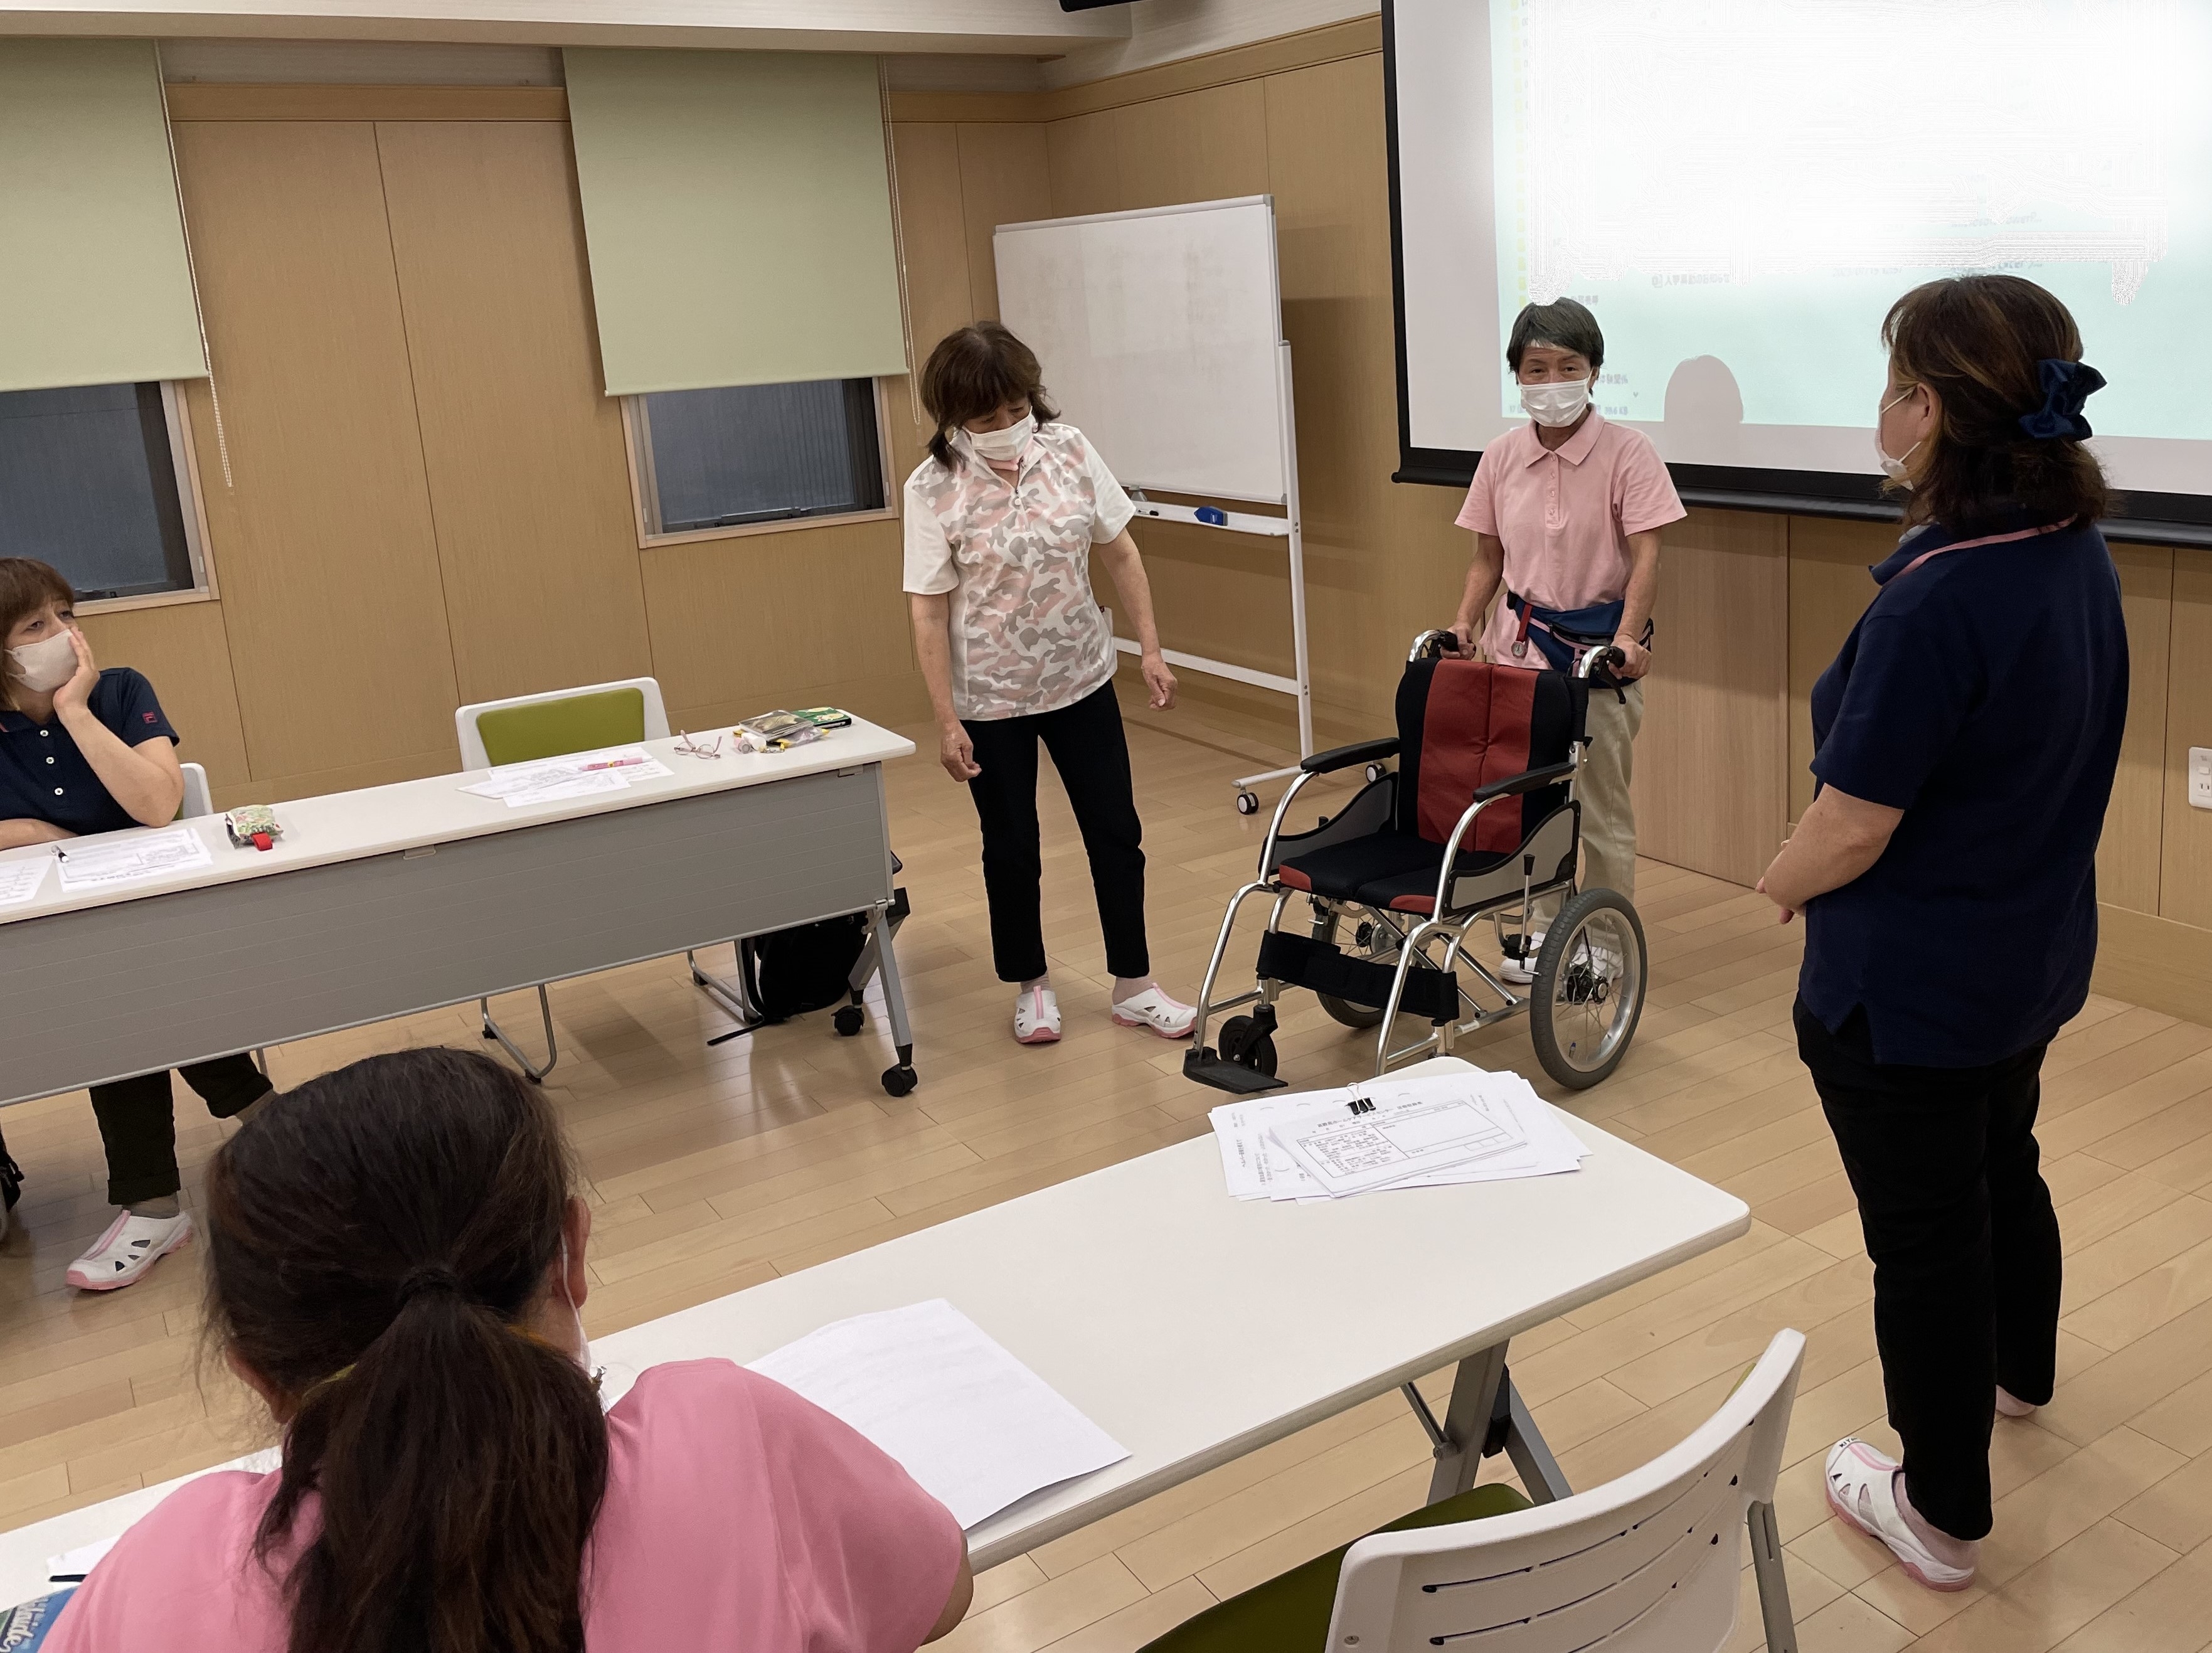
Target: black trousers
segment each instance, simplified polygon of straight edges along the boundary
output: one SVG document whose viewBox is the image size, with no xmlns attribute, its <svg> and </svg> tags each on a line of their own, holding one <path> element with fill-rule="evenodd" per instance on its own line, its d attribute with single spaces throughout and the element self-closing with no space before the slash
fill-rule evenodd
<svg viewBox="0 0 2212 1653">
<path fill-rule="evenodd" d="M 2047 1403 L 2053 1392 L 2062 1269 L 2060 1233 L 2033 1136 L 2045 1044 L 1983 1067 L 1952 1069 L 1876 1064 L 1864 1012 L 1856 1010 L 1832 1036 L 1800 1000 L 1794 1009 L 1801 1057 L 1811 1073 L 1859 1205 L 1866 1249 L 1875 1266 L 1875 1324 L 1890 1421 L 1901 1438 L 1906 1483 L 1914 1508 L 1938 1529 L 1964 1541 L 1982 1538 L 1992 1525 L 1988 1452 L 1996 1384 L 2027 1403 Z"/>
<path fill-rule="evenodd" d="M 182 1185 L 175 1153 L 175 1125 L 170 1072 L 165 1071 L 91 1087 L 91 1099 L 103 1139 L 108 1167 L 108 1201 L 119 1206 L 177 1193 Z M 241 1054 L 186 1066 L 179 1070 L 216 1118 L 232 1118 L 273 1088 L 248 1056 Z"/>
<path fill-rule="evenodd" d="M 1039 740 L 1042 742 L 1069 797 L 1088 856 L 1110 974 L 1132 979 L 1151 974 L 1144 915 L 1144 857 L 1126 738 L 1111 680 L 1073 706 L 1048 713 L 998 720 L 964 721 L 981 773 L 969 783 L 981 828 L 983 871 L 989 909 L 994 965 L 1000 980 L 1019 983 L 1042 975 L 1048 969 L 1041 922 L 1041 842 L 1036 805 Z"/>
</svg>

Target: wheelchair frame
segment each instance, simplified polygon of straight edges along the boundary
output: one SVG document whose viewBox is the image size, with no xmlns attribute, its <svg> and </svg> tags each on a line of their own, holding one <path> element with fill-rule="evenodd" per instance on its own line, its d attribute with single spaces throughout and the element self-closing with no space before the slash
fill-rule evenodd
<svg viewBox="0 0 2212 1653">
<path fill-rule="evenodd" d="M 1217 1054 L 1206 1043 L 1211 1019 L 1249 1004 L 1261 1006 L 1262 1035 L 1272 1041 L 1274 1005 L 1285 987 L 1311 986 L 1309 982 L 1258 974 L 1254 988 L 1219 1000 L 1213 994 L 1240 911 L 1255 895 L 1273 898 L 1261 942 L 1259 969 L 1266 968 L 1270 937 L 1284 935 L 1294 952 L 1303 941 L 1282 927 L 1291 897 L 1304 895 L 1315 918 L 1311 940 L 1333 945 L 1338 927 L 1348 916 L 1395 941 L 1396 960 L 1376 1035 L 1376 1076 L 1408 1061 L 1452 1054 L 1457 1041 L 1529 1010 L 1538 994 L 1553 989 L 1532 956 L 1528 961 L 1535 979 L 1523 997 L 1466 951 L 1468 933 L 1486 916 L 1503 941 L 1504 915 L 1516 907 L 1524 945 L 1533 902 L 1559 893 L 1562 916 L 1577 897 L 1581 810 L 1577 785 L 1590 737 L 1585 728 L 1564 763 L 1532 769 L 1480 787 L 1459 817 L 1445 846 L 1430 915 L 1401 913 L 1296 889 L 1279 880 L 1282 854 L 1321 848 L 1378 832 L 1394 817 L 1402 771 L 1386 771 L 1356 795 L 1342 811 L 1305 833 L 1285 836 L 1283 823 L 1297 796 L 1315 776 L 1387 760 L 1400 748 L 1397 736 L 1346 745 L 1309 757 L 1275 807 L 1255 878 L 1231 896 L 1209 963 L 1185 1064 L 1186 1076 L 1232 1091 L 1249 1092 L 1279 1087 L 1271 1070 L 1250 1069 L 1227 1048 Z M 1485 809 L 1564 781 L 1568 797 L 1498 866 L 1476 873 L 1455 871 L 1457 857 Z M 1394 1049 L 1391 1036 L 1410 988 L 1425 973 L 1442 975 L 1455 996 L 1449 1012 L 1438 1016 L 1440 993 L 1414 992 L 1432 1012 L 1429 1036 Z M 1416 638 L 1407 657 L 1409 664 L 1455 646 L 1453 633 L 1431 629 Z M 1619 650 L 1601 647 L 1584 656 L 1574 674 L 1589 684 L 1599 669 L 1620 661 Z M 1462 963 L 1500 1002 L 1490 1008 L 1459 983 L 1455 968 Z M 1637 949 L 1638 1019 L 1644 981 L 1640 927 L 1628 906 Z M 1447 939 L 1441 962 L 1428 956 L 1439 937 Z M 1563 1083 L 1587 1085 L 1595 1081 L 1553 1073 Z M 1635 1031 L 1632 1019 L 1620 1042 L 1624 1048 Z"/>
</svg>

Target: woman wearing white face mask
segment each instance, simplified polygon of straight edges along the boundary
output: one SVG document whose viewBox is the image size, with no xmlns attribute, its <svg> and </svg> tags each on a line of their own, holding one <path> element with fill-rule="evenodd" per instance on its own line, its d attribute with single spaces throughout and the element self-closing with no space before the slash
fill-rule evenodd
<svg viewBox="0 0 2212 1653">
<path fill-rule="evenodd" d="M 955 781 L 969 785 L 979 817 L 995 969 L 1003 981 L 1018 985 L 1013 1036 L 1025 1045 L 1057 1042 L 1062 1022 L 1049 977 L 1040 916 L 1041 848 L 1036 798 L 1040 739 L 1059 772 L 1083 836 L 1103 932 L 1114 1023 L 1175 1040 L 1188 1036 L 1195 1011 L 1166 994 L 1151 976 L 1144 914 L 1144 856 L 1124 732 L 1113 684 L 1116 650 L 1088 578 L 1093 554 L 1106 563 L 1141 647 L 1141 668 L 1154 708 L 1173 706 L 1176 684 L 1162 655 L 1143 563 L 1127 526 L 1134 507 L 1088 441 L 1046 402 L 1036 356 L 1001 325 L 987 321 L 951 334 L 934 349 L 922 374 L 921 397 L 937 426 L 904 494 L 905 569 L 919 662 L 942 733 L 942 764 Z"/>
<path fill-rule="evenodd" d="M 73 591 L 58 572 L 34 558 L 0 558 L 0 635 L 6 647 L 0 675 L 0 848 L 61 842 L 91 834 L 164 824 L 174 818 L 184 793 L 174 733 L 145 677 L 127 667 L 99 668 L 75 620 Z M 68 1269 L 67 1281 L 82 1290 L 106 1291 L 134 1284 L 159 1259 L 190 1239 L 192 1224 L 181 1210 L 169 1074 L 161 1071 L 90 1088 L 109 1164 L 108 1199 L 120 1209 L 97 1242 Z M 185 1067 L 184 1075 L 219 1119 L 243 1115 L 271 1088 L 248 1056 L 239 1054 Z M 0 1192 L 10 1206 L 21 1176 L 0 1144 Z"/>
<path fill-rule="evenodd" d="M 1457 524 L 1475 532 L 1476 548 L 1453 629 L 1465 653 L 1489 611 L 1481 647 L 1492 662 L 1530 669 L 1571 670 L 1586 649 L 1609 642 L 1626 657 L 1617 675 L 1628 684 L 1620 694 L 1594 691 L 1589 699 L 1590 743 L 1577 787 L 1583 810 L 1583 885 L 1634 896 L 1636 833 L 1630 790 L 1632 744 L 1644 711 L 1640 680 L 1648 671 L 1661 528 L 1686 515 L 1656 449 L 1643 434 L 1606 421 L 1590 402 L 1604 356 L 1604 337 L 1589 309 L 1570 298 L 1524 307 L 1514 323 L 1505 354 L 1531 422 L 1501 437 L 1485 449 Z M 1528 982 L 1543 932 L 1536 927 L 1510 947 L 1503 971 L 1508 980 Z M 1490 611 L 1502 580 L 1505 596 Z"/>
</svg>

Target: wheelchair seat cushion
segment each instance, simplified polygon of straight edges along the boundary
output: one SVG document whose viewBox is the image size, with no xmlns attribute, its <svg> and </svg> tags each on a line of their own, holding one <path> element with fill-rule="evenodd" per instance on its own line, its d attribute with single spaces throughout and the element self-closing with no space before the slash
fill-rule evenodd
<svg viewBox="0 0 2212 1653">
<path fill-rule="evenodd" d="M 1409 662 L 1398 690 L 1396 710 L 1401 747 L 1397 830 L 1406 835 L 1442 845 L 1480 787 L 1526 771 L 1565 762 L 1582 719 L 1587 688 L 1563 674 L 1454 659 Z M 1467 848 L 1480 852 L 1511 852 L 1566 799 L 1563 785 L 1498 800 L 1478 816 Z"/>
<path fill-rule="evenodd" d="M 1323 896 L 1376 908 L 1426 915 L 1431 914 L 1443 855 L 1443 846 L 1393 831 L 1384 831 L 1284 860 L 1278 873 L 1283 884 Z M 1490 870 L 1505 860 L 1510 852 L 1461 852 L 1456 870 L 1463 876 Z"/>
</svg>

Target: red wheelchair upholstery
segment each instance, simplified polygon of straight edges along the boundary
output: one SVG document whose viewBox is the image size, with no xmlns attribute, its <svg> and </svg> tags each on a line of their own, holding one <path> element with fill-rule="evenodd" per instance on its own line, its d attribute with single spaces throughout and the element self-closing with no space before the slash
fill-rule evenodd
<svg viewBox="0 0 2212 1653">
<path fill-rule="evenodd" d="M 1388 830 L 1284 859 L 1278 875 L 1285 886 L 1377 909 L 1431 915 L 1446 840 L 1479 787 L 1568 760 L 1581 721 L 1587 686 L 1561 672 L 1519 669 L 1458 659 L 1423 659 L 1408 663 L 1395 699 L 1401 748 L 1395 817 Z M 1567 801 L 1563 783 L 1494 802 L 1480 815 L 1456 864 L 1461 875 L 1487 872 L 1511 856 L 1545 819 Z"/>
</svg>

